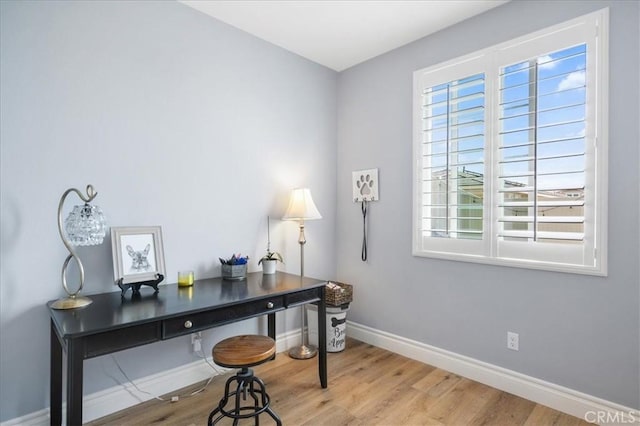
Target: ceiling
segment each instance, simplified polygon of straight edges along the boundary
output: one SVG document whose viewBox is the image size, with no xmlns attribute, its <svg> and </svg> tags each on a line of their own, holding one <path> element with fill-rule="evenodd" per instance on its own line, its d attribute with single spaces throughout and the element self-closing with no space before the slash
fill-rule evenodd
<svg viewBox="0 0 640 426">
<path fill-rule="evenodd" d="M 217 19 L 334 70 L 340 71 L 498 6 L 510 0 L 422 0 L 406 1 L 402 0 L 358 1 L 309 0 L 299 1 L 264 1 L 178 0 L 183 3 Z"/>
</svg>

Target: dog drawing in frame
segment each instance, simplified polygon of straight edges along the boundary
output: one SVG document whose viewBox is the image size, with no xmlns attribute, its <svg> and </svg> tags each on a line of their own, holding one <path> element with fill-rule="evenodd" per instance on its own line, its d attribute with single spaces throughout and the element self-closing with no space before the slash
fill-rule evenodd
<svg viewBox="0 0 640 426">
<path fill-rule="evenodd" d="M 150 266 L 148 259 L 148 255 L 151 247 L 148 243 L 144 249 L 145 250 L 136 251 L 129 245 L 125 246 L 127 251 L 132 260 L 131 270 L 137 272 L 144 272 L 149 270 Z"/>
</svg>

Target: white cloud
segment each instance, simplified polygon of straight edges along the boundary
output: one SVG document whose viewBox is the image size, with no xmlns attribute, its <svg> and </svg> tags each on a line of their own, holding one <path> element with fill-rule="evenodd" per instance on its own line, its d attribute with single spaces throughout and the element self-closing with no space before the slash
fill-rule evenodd
<svg viewBox="0 0 640 426">
<path fill-rule="evenodd" d="M 545 55 L 538 58 L 537 59 L 537 63 L 539 68 L 547 69 L 551 69 L 555 67 L 557 64 L 552 57 L 548 55 Z"/>
<path fill-rule="evenodd" d="M 562 79 L 558 85 L 558 90 L 565 90 L 569 89 L 584 86 L 586 78 L 586 74 L 584 70 L 583 70 L 573 72 L 568 75 L 563 79 Z"/>
</svg>

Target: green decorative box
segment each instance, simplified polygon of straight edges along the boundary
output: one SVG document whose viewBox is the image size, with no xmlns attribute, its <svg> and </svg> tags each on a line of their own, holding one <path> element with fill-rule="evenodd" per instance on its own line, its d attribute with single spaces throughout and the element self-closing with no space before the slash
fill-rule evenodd
<svg viewBox="0 0 640 426">
<path fill-rule="evenodd" d="M 234 265 L 222 264 L 221 269 L 222 278 L 226 280 L 241 280 L 246 278 L 247 270 L 247 264 L 238 265 Z"/>
</svg>

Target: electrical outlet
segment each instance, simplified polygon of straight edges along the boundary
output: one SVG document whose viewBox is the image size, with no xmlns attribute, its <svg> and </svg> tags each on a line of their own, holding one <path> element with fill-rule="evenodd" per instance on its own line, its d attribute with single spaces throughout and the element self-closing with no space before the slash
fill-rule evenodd
<svg viewBox="0 0 640 426">
<path fill-rule="evenodd" d="M 202 349 L 202 336 L 201 332 L 191 333 L 191 341 L 192 347 L 194 352 L 200 352 Z"/>
<path fill-rule="evenodd" d="M 507 348 L 511 350 L 518 351 L 519 351 L 519 334 L 517 333 L 511 332 L 507 332 Z"/>
</svg>

